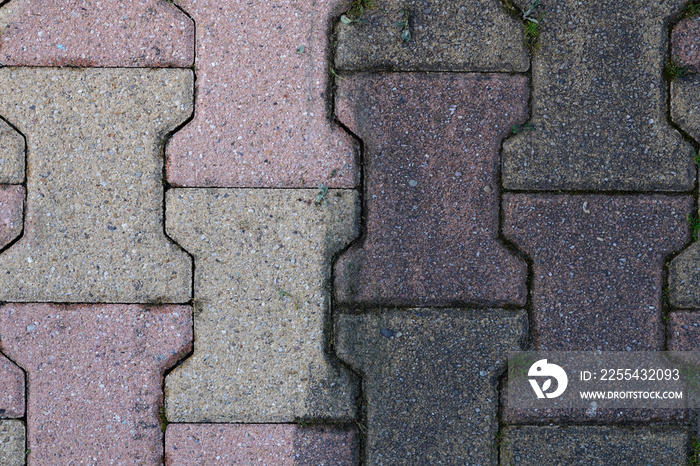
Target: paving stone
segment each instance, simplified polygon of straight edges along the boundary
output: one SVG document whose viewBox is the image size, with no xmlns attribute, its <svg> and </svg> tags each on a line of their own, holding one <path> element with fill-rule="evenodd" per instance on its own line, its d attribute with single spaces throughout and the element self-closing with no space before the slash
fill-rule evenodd
<svg viewBox="0 0 700 466">
<path fill-rule="evenodd" d="M 511 131 L 511 125 L 526 117 L 527 81 L 523 76 L 464 74 L 360 74 L 349 75 L 339 82 L 337 109 L 340 120 L 365 142 L 365 239 L 345 252 L 336 265 L 335 289 L 339 303 L 397 305 L 450 305 L 457 302 L 498 306 L 508 304 L 524 305 L 526 298 L 526 265 L 498 240 L 498 169 L 500 140 Z"/>
<path fill-rule="evenodd" d="M 15 239 L 22 233 L 23 223 L 25 192 L 24 187 L 19 185 L 0 186 L 0 248 L 3 248 Z"/>
<path fill-rule="evenodd" d="M 25 179 L 25 156 L 26 144 L 23 136 L 8 124 L 4 120 L 0 119 L 0 183 L 11 184 L 16 184 L 23 183 Z"/>
<path fill-rule="evenodd" d="M 335 59 L 336 68 L 342 70 L 367 70 L 438 71 L 525 72 L 529 67 L 529 57 L 524 44 L 522 23 L 507 12 L 502 2 L 495 0 L 481 0 L 459 4 L 448 0 L 439 0 L 428 3 L 416 0 L 385 0 L 363 13 L 360 19 L 368 23 L 338 24 L 337 35 L 338 42 Z M 408 9 L 411 39 L 408 43 L 401 39 L 401 31 L 394 24 L 405 20 L 404 10 Z"/>
<path fill-rule="evenodd" d="M 673 312 L 669 313 L 668 332 L 668 351 L 691 351 L 695 352 L 700 351 L 700 315 L 696 312 L 692 311 L 690 312 L 683 311 L 679 312 Z"/>
<path fill-rule="evenodd" d="M 180 0 L 178 4 L 197 21 L 196 86 L 195 117 L 170 140 L 166 150 L 168 181 L 176 186 L 253 187 L 316 187 L 320 185 L 351 188 L 357 186 L 359 175 L 357 164 L 359 148 L 350 135 L 331 120 L 327 98 L 330 87 L 328 34 L 330 17 L 337 13 L 344 2 L 239 2 L 235 0 Z"/>
<path fill-rule="evenodd" d="M 0 308 L 0 327 L 3 351 L 27 371 L 28 385 L 27 427 L 30 464 L 75 464 L 101 462 L 108 457 L 111 464 L 158 464 L 163 454 L 163 441 L 159 410 L 162 406 L 162 385 L 164 373 L 192 348 L 192 309 L 184 306 L 143 307 L 134 305 L 90 305 L 8 304 Z"/>
<path fill-rule="evenodd" d="M 166 466 L 189 466 L 194 464 L 212 466 L 238 464 L 261 464 L 285 466 L 299 465 L 330 466 L 349 466 L 357 464 L 358 445 L 355 431 L 351 429 L 336 429 L 325 427 L 302 428 L 296 425 L 283 424 L 169 424 L 166 434 Z"/>
<path fill-rule="evenodd" d="M 25 443 L 25 428 L 23 423 L 18 420 L 0 420 L 0 464 L 7 466 L 25 466 Z"/>
<path fill-rule="evenodd" d="M 683 19 L 673 28 L 671 37 L 672 49 L 671 56 L 690 71 L 696 73 L 700 72 L 700 17 L 688 17 Z"/>
<path fill-rule="evenodd" d="M 571 465 L 604 466 L 613 464 L 638 465 L 686 465 L 688 460 L 689 433 L 685 430 L 674 428 L 635 428 L 592 426 L 548 426 L 544 427 L 522 426 L 522 427 L 505 427 L 501 450 L 501 465 Z"/>
<path fill-rule="evenodd" d="M 689 191 L 694 188 L 695 170 L 692 146 L 666 122 L 666 85 L 662 72 L 668 60 L 668 21 L 686 3 L 682 0 L 650 4 L 643 0 L 623 1 L 611 0 L 583 3 L 576 0 L 544 4 L 546 15 L 541 27 L 540 46 L 532 60 L 532 129 L 520 132 L 503 143 L 503 184 L 506 189 L 544 190 Z"/>
<path fill-rule="evenodd" d="M 193 73 L 189 70 L 30 68 L 1 68 L 0 73 L 0 112 L 26 136 L 28 166 L 26 212 L 23 237 L 0 255 L 0 300 L 11 302 L 185 302 L 191 298 L 191 258 L 163 235 L 163 214 L 162 145 L 164 137 L 192 112 Z"/>
<path fill-rule="evenodd" d="M 523 311 L 439 309 L 382 310 L 376 313 L 360 315 L 339 315 L 336 324 L 337 354 L 362 375 L 366 411 L 365 464 L 497 464 L 496 436 L 498 428 L 497 409 L 497 392 L 498 378 L 505 369 L 507 352 L 519 350 L 521 341 L 527 333 L 527 314 Z"/>
<path fill-rule="evenodd" d="M 677 79 L 671 82 L 671 117 L 674 122 L 696 140 L 700 140 L 700 98 L 697 93 L 700 91 L 700 77 L 696 76 L 690 76 Z"/>
<path fill-rule="evenodd" d="M 172 189 L 167 192 L 166 228 L 169 235 L 195 256 L 196 345 L 193 355 L 166 378 L 166 408 L 169 420 L 175 422 L 292 422 L 299 418 L 352 419 L 355 413 L 356 384 L 347 370 L 332 363 L 327 353 L 326 333 L 330 301 L 329 287 L 332 257 L 359 233 L 359 201 L 356 191 L 328 190 L 321 205 L 315 204 L 319 190 L 195 189 Z"/>
<path fill-rule="evenodd" d="M 22 370 L 5 356 L 0 353 L 0 418 L 16 418 L 23 417 L 25 413 L 25 378 Z"/>
<path fill-rule="evenodd" d="M 579 351 L 592 350 L 618 351 L 633 350 L 661 350 L 664 343 L 664 336 L 661 306 L 662 298 L 662 274 L 666 258 L 685 244 L 689 238 L 686 214 L 693 209 L 691 196 L 632 196 L 503 194 L 504 223 L 503 234 L 529 255 L 533 260 L 532 297 L 535 345 L 538 349 Z"/>
<path fill-rule="evenodd" d="M 0 44 L 0 66 L 59 66 L 100 67 L 188 67 L 192 65 L 194 56 L 194 22 L 171 2 L 152 0 L 103 0 L 96 2 L 85 0 L 12 0 L 0 9 L 0 28 L 3 32 Z"/>
</svg>

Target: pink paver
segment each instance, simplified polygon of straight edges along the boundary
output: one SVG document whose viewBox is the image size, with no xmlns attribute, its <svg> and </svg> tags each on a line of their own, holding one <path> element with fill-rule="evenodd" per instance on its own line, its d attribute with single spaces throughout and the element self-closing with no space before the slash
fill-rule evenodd
<svg viewBox="0 0 700 466">
<path fill-rule="evenodd" d="M 326 427 L 303 428 L 297 425 L 285 424 L 169 424 L 166 434 L 166 466 L 190 466 L 194 465 L 225 466 L 236 464 L 253 464 L 283 466 L 291 465 L 348 466 L 357 464 L 358 454 L 356 432 L 352 429 L 337 429 Z"/>
<path fill-rule="evenodd" d="M 679 312 L 673 312 L 669 314 L 668 333 L 668 350 L 673 351 L 689 351 L 696 352 L 700 351 L 700 315 L 695 311 L 681 311 Z"/>
<path fill-rule="evenodd" d="M 509 304 L 524 305 L 526 298 L 526 264 L 503 245 L 498 239 L 498 171 L 500 142 L 511 130 L 511 126 L 525 118 L 527 106 L 527 79 L 522 76 L 467 74 L 430 74 L 408 73 L 379 75 L 363 73 L 345 77 L 339 84 L 337 109 L 340 120 L 363 139 L 365 146 L 365 177 L 366 235 L 364 242 L 349 249 L 337 262 L 335 286 L 340 303 L 398 305 L 449 305 L 453 303 L 476 303 L 497 306 Z"/>
<path fill-rule="evenodd" d="M 262 187 L 316 187 L 321 184 L 333 187 L 355 187 L 358 181 L 357 147 L 350 135 L 333 122 L 328 112 L 329 68 L 328 32 L 331 16 L 340 12 L 344 2 L 240 2 L 232 0 L 183 0 L 178 4 L 197 21 L 196 100 L 194 119 L 171 139 L 166 149 L 168 181 L 177 186 Z"/>
<path fill-rule="evenodd" d="M 663 349 L 664 329 L 661 310 L 662 296 L 662 273 L 667 257 L 684 246 L 689 239 L 687 214 L 692 211 L 692 198 L 688 196 L 633 196 L 504 194 L 502 204 L 504 213 L 503 234 L 533 259 L 532 300 L 535 344 L 538 349 L 577 351 L 593 350 L 616 351 L 634 350 L 638 351 Z"/>
<path fill-rule="evenodd" d="M 191 308 L 184 306 L 145 307 L 133 305 L 86 305 L 8 304 L 0 308 L 1 349 L 27 372 L 28 394 L 27 419 L 29 459 L 30 464 L 89 464 L 158 465 L 163 452 L 159 410 L 162 406 L 162 387 L 164 371 L 173 365 L 192 348 L 192 323 Z"/>
<path fill-rule="evenodd" d="M 677 60 L 691 71 L 696 73 L 700 72 L 700 17 L 690 17 L 682 20 L 674 27 L 671 35 L 672 49 L 672 57 Z"/>
<path fill-rule="evenodd" d="M 194 22 L 172 3 L 164 0 L 102 0 L 98 2 L 86 0 L 12 0 L 0 10 L 0 29 L 3 33 L 0 39 L 0 64 L 6 66 L 63 66 L 67 65 L 85 67 L 107 66 L 122 67 L 187 67 L 192 65 L 194 56 Z"/>
<path fill-rule="evenodd" d="M 22 417 L 25 412 L 25 381 L 23 371 L 16 365 L 2 354 L 0 354 L 0 418 L 15 418 Z"/>
<path fill-rule="evenodd" d="M 3 248 L 13 240 L 19 236 L 22 231 L 23 225 L 23 216 L 24 208 L 25 190 L 23 186 L 15 185 L 0 186 L 0 248 Z"/>
</svg>

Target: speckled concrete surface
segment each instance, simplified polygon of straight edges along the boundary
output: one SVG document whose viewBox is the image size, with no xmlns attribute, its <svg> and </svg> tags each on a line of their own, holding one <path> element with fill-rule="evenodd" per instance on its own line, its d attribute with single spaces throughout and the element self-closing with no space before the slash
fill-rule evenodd
<svg viewBox="0 0 700 466">
<path fill-rule="evenodd" d="M 684 18 L 675 25 L 672 31 L 671 39 L 672 47 L 671 56 L 690 71 L 696 73 L 700 72 L 700 17 L 688 17 Z"/>
<path fill-rule="evenodd" d="M 507 427 L 504 432 L 501 450 L 501 465 L 539 466 L 544 464 L 565 465 L 608 466 L 612 464 L 627 465 L 652 465 L 679 466 L 687 464 L 687 454 L 690 436 L 686 430 L 670 428 L 649 428 L 645 427 L 631 428 L 596 426 L 570 426 L 566 427 L 550 426 L 543 427 L 524 426 L 520 427 Z"/>
<path fill-rule="evenodd" d="M 4 466 L 25 466 L 26 441 L 25 426 L 21 421 L 15 420 L 0 420 L 0 463 Z"/>
<path fill-rule="evenodd" d="M 283 466 L 303 465 L 316 466 L 353 466 L 357 464 L 357 433 L 351 429 L 343 429 L 304 427 L 287 424 L 258 424 L 252 425 L 230 424 L 169 424 L 166 434 L 166 466 L 189 466 L 193 465 L 224 466 L 235 464 L 259 464 Z"/>
<path fill-rule="evenodd" d="M 538 349 L 572 351 L 595 350 L 614 351 L 637 350 L 659 350 L 663 348 L 664 332 L 661 309 L 663 280 L 662 274 L 666 258 L 684 246 L 689 239 L 686 216 L 692 209 L 692 199 L 688 196 L 637 196 L 504 194 L 503 199 L 504 235 L 522 249 L 533 260 L 532 298 L 535 344 Z"/>
<path fill-rule="evenodd" d="M 526 264 L 498 240 L 498 150 L 500 142 L 511 130 L 511 126 L 525 119 L 528 92 L 526 80 L 523 76 L 464 74 L 362 74 L 345 77 L 339 84 L 337 106 L 338 118 L 363 139 L 365 149 L 364 168 L 365 238 L 342 256 L 336 266 L 335 289 L 339 303 L 374 305 L 448 305 L 459 302 L 498 306 L 508 304 L 524 305 L 526 298 Z"/>
<path fill-rule="evenodd" d="M 0 183 L 5 184 L 18 184 L 25 181 L 25 156 L 26 144 L 23 136 L 3 120 L 0 120 Z"/>
<path fill-rule="evenodd" d="M 321 204 L 316 203 L 319 190 L 183 189 L 174 189 L 167 192 L 167 233 L 195 256 L 195 354 L 173 371 L 165 381 L 167 417 L 174 422 L 292 422 L 299 418 L 317 418 L 352 419 L 355 413 L 356 384 L 347 370 L 331 362 L 328 356 L 326 331 L 329 319 L 331 258 L 358 234 L 359 206 L 357 192 L 348 190 L 328 190 Z"/>
<path fill-rule="evenodd" d="M 98 2 L 86 0 L 12 0 L 0 8 L 0 28 L 3 32 L 0 42 L 0 66 L 57 66 L 102 67 L 187 67 L 192 65 L 194 56 L 194 22 L 171 2 L 159 0 L 102 0 Z"/>
<path fill-rule="evenodd" d="M 163 235 L 163 215 L 162 146 L 164 137 L 191 113 L 193 76 L 190 70 L 1 68 L 0 73 L 0 112 L 27 137 L 27 196 L 23 237 L 0 255 L 0 300 L 15 302 L 185 302 L 190 299 L 191 258 Z"/>
<path fill-rule="evenodd" d="M 19 185 L 14 185 L 4 186 L 0 185 L 0 248 L 6 247 L 10 242 L 14 240 L 22 233 L 24 212 L 25 190 L 23 186 Z"/>
<path fill-rule="evenodd" d="M 682 8 L 686 1 L 678 0 L 652 4 L 644 0 L 584 2 L 565 0 L 550 5 L 543 2 L 543 10 L 546 14 L 539 39 L 540 45 L 532 60 L 532 130 L 519 132 L 503 144 L 503 186 L 508 189 L 532 190 L 688 191 L 693 189 L 695 177 L 692 146 L 667 123 L 666 108 L 667 91 L 662 74 L 668 59 L 668 34 L 666 22 Z"/>
<path fill-rule="evenodd" d="M 23 417 L 25 413 L 25 379 L 24 372 L 15 364 L 4 355 L 0 353 L 0 418 L 16 418 Z"/>
<path fill-rule="evenodd" d="M 240 2 L 233 0 L 181 0 L 178 4 L 198 22 L 196 65 L 197 87 L 194 119 L 171 139 L 167 148 L 167 175 L 169 182 L 176 186 L 261 187 L 281 187 L 312 188 L 320 185 L 349 188 L 357 186 L 359 147 L 348 133 L 332 121 L 328 111 L 329 73 L 329 41 L 330 17 L 340 11 L 342 2 Z"/>
<path fill-rule="evenodd" d="M 91 464 L 156 465 L 164 452 L 159 410 L 162 405 L 163 373 L 192 348 L 192 308 L 181 306 L 145 307 L 121 305 L 83 305 L 61 306 L 45 304 L 6 304 L 0 308 L 0 342 L 3 352 L 27 371 L 28 397 L 27 414 L 28 460 L 30 464 Z"/>
<path fill-rule="evenodd" d="M 338 27 L 335 67 L 340 70 L 376 70 L 413 71 L 417 70 L 487 72 L 525 72 L 529 67 L 529 56 L 523 40 L 523 26 L 506 8 L 499 0 L 481 0 L 459 3 L 443 0 L 424 2 L 416 0 L 386 0 L 376 2 L 373 8 L 365 10 L 359 19 L 367 23 L 356 22 L 348 25 L 339 22 Z M 407 43 L 402 39 L 400 30 L 394 23 L 405 21 L 405 10 L 408 14 L 411 38 Z"/>
<path fill-rule="evenodd" d="M 671 91 L 670 110 L 671 119 L 692 137 L 696 140 L 700 140 L 700 98 L 697 93 L 700 92 L 700 76 L 687 76 L 672 81 L 670 87 Z"/>
<path fill-rule="evenodd" d="M 370 314 L 338 316 L 336 324 L 336 341 L 338 355 L 362 375 L 366 412 L 365 464 L 497 464 L 497 392 L 498 378 L 504 370 L 508 351 L 518 351 L 527 332 L 527 314 L 522 311 L 444 309 L 383 310 Z"/>
</svg>

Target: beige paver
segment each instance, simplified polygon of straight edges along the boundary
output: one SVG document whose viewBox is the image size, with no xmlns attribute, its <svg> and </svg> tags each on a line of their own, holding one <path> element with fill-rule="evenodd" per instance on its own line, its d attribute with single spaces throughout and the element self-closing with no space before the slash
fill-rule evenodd
<svg viewBox="0 0 700 466">
<path fill-rule="evenodd" d="M 351 190 L 328 190 L 323 200 L 319 199 L 318 190 L 188 189 L 171 189 L 166 196 L 166 232 L 195 256 L 195 354 L 166 378 L 166 407 L 168 419 L 173 422 L 288 422 L 300 418 L 351 418 L 354 414 L 355 385 L 347 371 L 331 363 L 326 353 L 326 330 L 329 310 L 329 288 L 332 256 L 357 235 L 359 226 L 358 194 Z"/>
<path fill-rule="evenodd" d="M 26 212 L 23 237 L 0 256 L 0 300 L 14 302 L 184 302 L 190 299 L 191 257 L 165 237 L 163 230 L 163 171 L 162 148 L 164 137 L 192 113 L 193 74 L 190 70 L 2 68 L 0 72 L 0 113 L 26 136 L 28 165 Z"/>
<path fill-rule="evenodd" d="M 0 463 L 4 466 L 25 466 L 25 457 L 26 433 L 24 423 L 18 420 L 0 420 Z"/>
<path fill-rule="evenodd" d="M 7 184 L 14 184 L 23 183 L 25 176 L 25 154 L 26 144 L 23 136 L 3 120 L 0 120 L 0 183 Z"/>
</svg>

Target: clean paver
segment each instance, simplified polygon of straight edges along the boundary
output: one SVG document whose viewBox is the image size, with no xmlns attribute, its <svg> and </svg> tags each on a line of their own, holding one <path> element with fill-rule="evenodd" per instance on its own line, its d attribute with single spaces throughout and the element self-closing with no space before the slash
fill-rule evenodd
<svg viewBox="0 0 700 466">
<path fill-rule="evenodd" d="M 184 306 L 143 307 L 132 305 L 90 305 L 8 304 L 0 307 L 0 332 L 3 351 L 27 372 L 28 394 L 27 419 L 29 464 L 96 464 L 109 460 L 110 464 L 158 465 L 163 453 L 163 437 L 159 410 L 163 403 L 162 388 L 164 372 L 192 348 L 192 309 Z"/>
<path fill-rule="evenodd" d="M 663 348 L 664 328 L 662 317 L 662 273 L 667 257 L 684 246 L 690 238 L 686 216 L 692 209 L 692 198 L 688 196 L 634 196 L 509 194 L 503 195 L 504 235 L 533 259 L 532 298 L 535 344 L 538 349 L 579 351 L 590 350 L 618 351 L 633 350 L 659 350 Z"/>
<path fill-rule="evenodd" d="M 371 314 L 339 316 L 336 323 L 337 354 L 362 375 L 366 414 L 365 464 L 497 464 L 498 399 L 498 378 L 505 369 L 507 352 L 519 350 L 527 332 L 527 314 L 522 311 L 447 309 L 382 310 Z"/>
<path fill-rule="evenodd" d="M 466 74 L 372 74 L 358 73 L 346 77 L 339 82 L 337 105 L 339 119 L 364 141 L 365 155 L 364 166 L 365 238 L 343 254 L 336 266 L 335 291 L 340 304 L 419 305 L 448 305 L 458 302 L 499 306 L 507 304 L 524 305 L 526 298 L 526 264 L 503 245 L 498 238 L 498 151 L 501 140 L 511 131 L 511 126 L 525 118 L 527 103 L 527 80 L 524 76 Z"/>
<path fill-rule="evenodd" d="M 22 233 L 24 212 L 25 190 L 23 186 L 19 185 L 14 185 L 4 186 L 0 185 L 0 248 L 4 248 Z"/>
<path fill-rule="evenodd" d="M 15 364 L 2 354 L 0 354 L 0 418 L 16 418 L 23 417 L 25 413 L 25 381 L 24 372 Z"/>
<path fill-rule="evenodd" d="M 650 465 L 679 466 L 687 464 L 687 456 L 690 437 L 686 430 L 674 428 L 635 428 L 592 426 L 570 426 L 566 427 L 552 426 L 535 427 L 531 426 L 505 428 L 501 450 L 501 466 L 517 465 L 521 466 L 562 465 L 607 466 L 612 464 L 627 465 Z"/>
<path fill-rule="evenodd" d="M 666 85 L 661 75 L 668 60 L 668 21 L 687 2 L 680 0 L 651 4 L 644 0 L 584 2 L 566 0 L 550 4 L 543 2 L 545 17 L 541 25 L 540 46 L 532 58 L 532 130 L 521 132 L 503 143 L 503 185 L 505 189 L 528 190 L 688 191 L 693 189 L 696 169 L 693 160 L 694 149 L 666 120 Z M 517 0 L 518 4 L 527 8 L 524 0 Z"/>
<path fill-rule="evenodd" d="M 23 136 L 3 120 L 0 119 L 0 184 L 19 184 L 25 182 L 25 156 L 26 144 Z"/>
<path fill-rule="evenodd" d="M 211 189 L 172 189 L 167 192 L 166 227 L 168 234 L 195 256 L 195 350 L 193 355 L 169 375 L 166 381 L 166 407 L 169 420 L 175 422 L 293 422 L 298 419 L 353 419 L 355 414 L 356 383 L 346 369 L 331 362 L 327 353 L 327 330 L 330 307 L 329 287 L 332 257 L 359 233 L 359 199 L 354 190 L 328 190 L 321 201 L 318 190 Z"/>
<path fill-rule="evenodd" d="M 169 424 L 166 434 L 166 466 L 189 466 L 193 465 L 224 466 L 235 464 L 261 464 L 283 466 L 303 465 L 316 466 L 353 466 L 357 464 L 358 447 L 356 432 L 352 429 L 337 429 L 325 427 L 303 427 L 287 424 Z"/>
<path fill-rule="evenodd" d="M 194 58 L 194 22 L 175 6 L 173 2 L 154 0 L 102 0 L 98 2 L 90 2 L 83 0 L 10 0 L 0 10 L 0 29 L 3 33 L 0 39 L 0 66 L 64 66 L 95 67 L 190 67 Z"/>
<path fill-rule="evenodd" d="M 375 7 L 365 10 L 357 22 L 347 25 L 339 22 L 335 65 L 338 70 L 371 70 L 418 71 L 525 72 L 529 67 L 529 57 L 524 44 L 522 23 L 508 13 L 503 3 L 497 0 L 479 0 L 458 4 L 448 0 L 439 0 L 428 3 L 416 0 L 386 0 L 375 2 Z M 411 38 L 407 43 L 401 38 L 401 30 L 394 24 L 405 21 L 407 13 Z M 354 17 L 352 10 L 348 16 Z"/>
<path fill-rule="evenodd" d="M 328 30 L 331 16 L 339 12 L 342 2 L 240 2 L 233 0 L 182 0 L 177 3 L 197 21 L 196 86 L 195 117 L 170 140 L 167 149 L 167 174 L 169 182 L 176 186 L 255 187 L 282 187 L 311 188 L 320 185 L 349 188 L 357 186 L 359 174 L 357 166 L 359 147 L 349 134 L 330 119 L 328 101 L 330 87 Z"/>
<path fill-rule="evenodd" d="M 23 466 L 26 464 L 25 460 L 26 446 L 25 427 L 22 421 L 16 420 L 0 420 L 0 463 L 4 466 Z"/>
<path fill-rule="evenodd" d="M 158 69 L 154 70 L 135 69 L 1 68 L 0 73 L 0 112 L 27 137 L 28 159 L 27 195 L 23 237 L 0 255 L 0 299 L 7 302 L 187 302 L 191 296 L 191 257 L 165 237 L 163 230 L 162 144 L 166 134 L 187 118 L 192 112 L 193 73 L 189 70 Z"/>
</svg>

